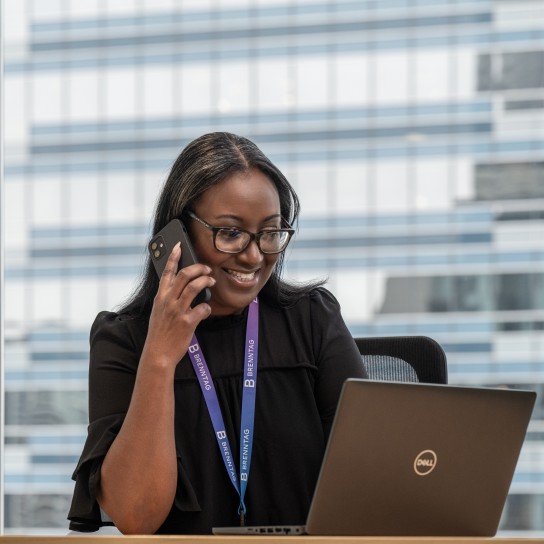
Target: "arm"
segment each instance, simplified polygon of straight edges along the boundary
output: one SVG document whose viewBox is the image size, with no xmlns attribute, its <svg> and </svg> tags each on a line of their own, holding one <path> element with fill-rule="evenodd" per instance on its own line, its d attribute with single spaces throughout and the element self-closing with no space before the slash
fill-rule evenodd
<svg viewBox="0 0 544 544">
<path fill-rule="evenodd" d="M 202 303 L 191 310 L 190 305 L 194 297 L 205 287 L 212 287 L 215 281 L 209 276 L 209 268 L 202 265 L 194 265 L 176 272 L 180 254 L 179 244 L 172 252 L 162 276 L 151 314 L 148 332 L 139 363 L 131 399 L 122 427 L 103 461 L 97 498 L 101 507 L 111 518 L 121 532 L 135 534 L 154 533 L 164 521 L 170 510 L 175 496 L 177 481 L 177 467 L 174 426 L 174 392 L 173 383 L 175 367 L 186 352 L 197 324 L 210 314 L 210 306 Z"/>
<path fill-rule="evenodd" d="M 316 400 L 321 416 L 325 437 L 328 438 L 336 410 L 343 383 L 348 378 L 368 378 L 360 355 L 354 340 L 346 326 L 340 312 L 340 307 L 333 295 L 324 289 L 319 289 L 312 296 L 311 310 L 314 335 L 314 350 L 318 367 L 318 373 L 315 390 Z"/>
</svg>

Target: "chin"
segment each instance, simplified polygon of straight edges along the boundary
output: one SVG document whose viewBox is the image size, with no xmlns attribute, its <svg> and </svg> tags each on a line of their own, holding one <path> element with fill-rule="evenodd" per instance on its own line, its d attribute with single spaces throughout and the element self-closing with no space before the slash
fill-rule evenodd
<svg viewBox="0 0 544 544">
<path fill-rule="evenodd" d="M 239 296 L 226 299 L 217 300 L 216 304 L 214 304 L 214 296 L 212 291 L 212 297 L 210 303 L 212 309 L 211 314 L 216 316 L 236 314 L 241 313 L 258 295 L 258 290 L 252 295 L 247 295 L 243 297 Z"/>
</svg>

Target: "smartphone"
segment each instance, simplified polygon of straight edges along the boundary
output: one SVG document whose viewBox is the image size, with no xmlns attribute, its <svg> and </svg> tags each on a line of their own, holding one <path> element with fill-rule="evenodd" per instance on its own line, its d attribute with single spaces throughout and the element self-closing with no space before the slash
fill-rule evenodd
<svg viewBox="0 0 544 544">
<path fill-rule="evenodd" d="M 177 243 L 181 241 L 181 257 L 178 266 L 178 271 L 182 268 L 198 262 L 187 232 L 186 228 L 182 222 L 177 219 L 173 219 L 149 241 L 148 247 L 155 269 L 159 277 L 161 277 L 171 252 Z M 206 302 L 211 298 L 211 293 L 209 289 L 205 288 L 196 296 L 191 305 L 193 307 L 199 303 Z"/>
</svg>

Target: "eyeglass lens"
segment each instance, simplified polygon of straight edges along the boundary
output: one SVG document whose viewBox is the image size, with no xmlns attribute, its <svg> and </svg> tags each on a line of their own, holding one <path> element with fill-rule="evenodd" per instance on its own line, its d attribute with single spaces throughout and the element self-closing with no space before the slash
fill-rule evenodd
<svg viewBox="0 0 544 544">
<path fill-rule="evenodd" d="M 252 237 L 250 233 L 235 229 L 218 229 L 216 232 L 215 243 L 217 250 L 224 251 L 230 253 L 235 253 L 243 251 L 249 244 Z M 289 234 L 287 231 L 275 230 L 263 231 L 257 235 L 257 242 L 262 253 L 277 253 L 283 251 L 289 240 Z"/>
</svg>

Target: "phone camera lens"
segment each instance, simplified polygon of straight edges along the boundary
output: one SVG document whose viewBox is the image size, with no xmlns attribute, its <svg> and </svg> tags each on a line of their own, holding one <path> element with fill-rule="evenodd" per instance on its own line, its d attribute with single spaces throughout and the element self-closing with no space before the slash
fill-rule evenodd
<svg viewBox="0 0 544 544">
<path fill-rule="evenodd" d="M 159 258 L 161 254 L 162 253 L 158 250 L 154 251 L 154 256 L 157 258 Z"/>
<path fill-rule="evenodd" d="M 151 248 L 154 252 L 157 248 L 157 243 L 155 242 L 153 242 L 151 246 Z"/>
</svg>

